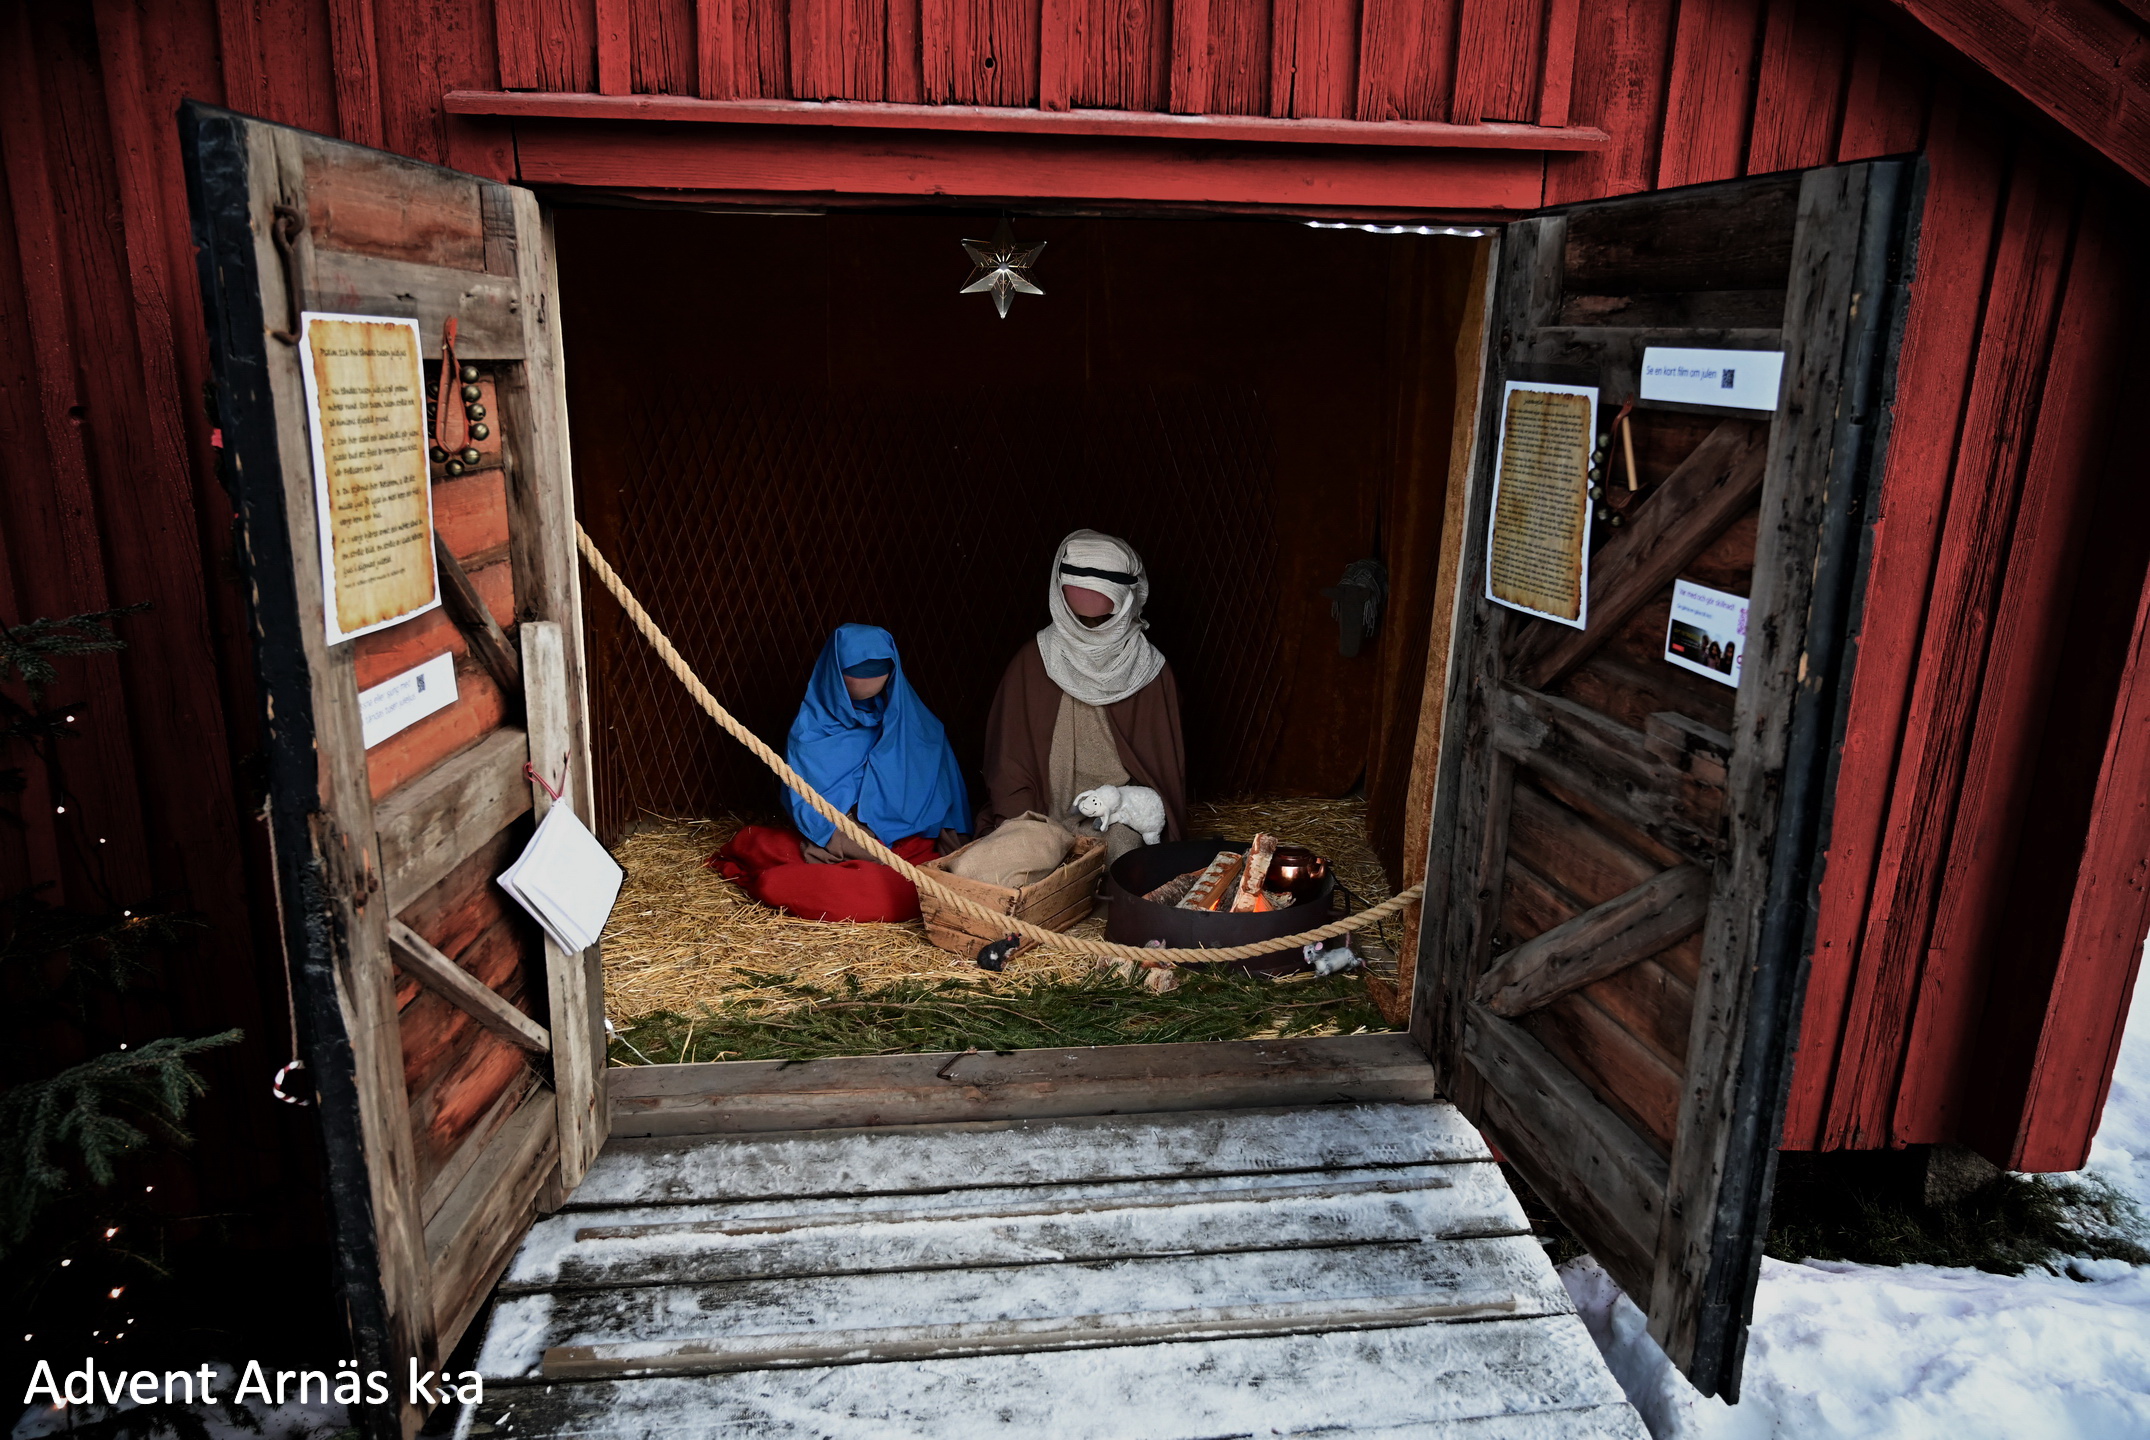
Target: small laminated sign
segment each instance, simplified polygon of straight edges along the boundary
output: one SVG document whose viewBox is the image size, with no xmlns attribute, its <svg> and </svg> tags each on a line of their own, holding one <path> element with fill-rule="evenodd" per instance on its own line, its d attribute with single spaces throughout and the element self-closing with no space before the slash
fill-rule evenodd
<svg viewBox="0 0 2150 1440">
<path fill-rule="evenodd" d="M 1646 347 L 1641 369 L 1639 399 L 1646 400 L 1768 411 L 1777 409 L 1784 359 L 1783 351 L 1727 350 L 1674 347 Z"/>
<path fill-rule="evenodd" d="M 1739 684 L 1745 657 L 1749 599 L 1680 579 L 1676 581 L 1663 657 L 1672 664 L 1735 687 Z"/>
<path fill-rule="evenodd" d="M 458 698 L 453 652 L 446 652 L 359 693 L 363 745 L 369 750 L 424 718 L 452 706 Z"/>
</svg>

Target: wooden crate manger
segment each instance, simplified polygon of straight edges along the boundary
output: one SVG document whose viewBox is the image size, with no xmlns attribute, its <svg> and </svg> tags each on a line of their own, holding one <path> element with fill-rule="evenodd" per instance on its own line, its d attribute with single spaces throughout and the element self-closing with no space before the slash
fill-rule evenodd
<svg viewBox="0 0 2150 1440">
<path fill-rule="evenodd" d="M 1067 931 L 1087 917 L 1093 909 L 1100 876 L 1107 861 L 1103 840 L 1079 836 L 1067 861 L 1043 878 L 1019 889 L 996 885 L 948 873 L 947 864 L 965 851 L 968 845 L 923 866 L 950 888 L 997 911 L 1055 931 Z M 928 938 L 935 946 L 973 960 L 986 945 L 1007 938 L 1008 931 L 959 911 L 921 890 L 920 904 Z M 1020 954 L 1034 948 L 1035 942 L 1026 939 L 1014 953 Z"/>
</svg>

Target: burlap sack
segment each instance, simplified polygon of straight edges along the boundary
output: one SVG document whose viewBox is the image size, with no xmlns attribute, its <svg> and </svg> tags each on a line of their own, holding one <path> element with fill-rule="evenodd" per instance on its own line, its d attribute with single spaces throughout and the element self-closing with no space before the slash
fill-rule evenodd
<svg viewBox="0 0 2150 1440">
<path fill-rule="evenodd" d="M 945 869 L 962 877 L 1010 888 L 1019 888 L 1045 878 L 1064 863 L 1075 842 L 1075 835 L 1066 827 L 1035 811 L 1008 819 L 988 835 L 978 839 L 945 862 Z"/>
</svg>

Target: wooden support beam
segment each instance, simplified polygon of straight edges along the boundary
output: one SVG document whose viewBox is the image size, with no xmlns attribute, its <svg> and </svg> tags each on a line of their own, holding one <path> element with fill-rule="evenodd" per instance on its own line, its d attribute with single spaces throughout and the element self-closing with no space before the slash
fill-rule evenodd
<svg viewBox="0 0 2150 1440">
<path fill-rule="evenodd" d="M 562 1187 L 571 1191 L 579 1184 L 608 1132 L 602 1072 L 602 1004 L 593 970 L 582 952 L 564 952 L 548 934 L 544 942 L 548 1011 L 558 1036 L 553 1058 Z M 563 791 L 557 802 L 539 784 L 530 791 L 539 822 L 556 802 L 583 811 L 575 793 L 571 701 L 563 629 L 558 622 L 531 620 L 521 626 L 531 762 L 538 772 Z"/>
<path fill-rule="evenodd" d="M 1654 954 L 1698 931 L 1706 917 L 1710 892 L 1710 876 L 1695 865 L 1680 865 L 1525 942 L 1481 978 L 1474 997 L 1496 1015 L 1517 1018 Z"/>
<path fill-rule="evenodd" d="M 464 635 L 474 657 L 483 665 L 512 705 L 522 692 L 521 666 L 511 643 L 443 537 L 436 531 L 434 538 L 436 564 L 440 576 L 443 607 Z"/>
<path fill-rule="evenodd" d="M 1508 674 L 1519 683 L 1543 691 L 1570 674 L 1647 603 L 1751 503 L 1760 490 L 1766 455 L 1767 426 L 1751 421 L 1729 419 L 1714 429 L 1653 493 L 1630 514 L 1627 526 L 1592 559 L 1587 629 L 1581 631 L 1540 621 L 1524 630 L 1508 660 Z"/>
<path fill-rule="evenodd" d="M 2033 5 L 1994 0 L 1886 0 L 1887 5 L 1905 14 L 2119 166 L 2140 183 L 2150 184 L 2150 81 L 2146 81 L 2144 16 L 2129 0 L 2107 5 L 2094 0 L 2049 0 Z"/>
<path fill-rule="evenodd" d="M 552 1041 L 547 1031 L 400 920 L 389 921 L 389 938 L 403 956 L 402 966 L 414 979 L 460 1008 L 490 1032 L 537 1054 L 549 1054 Z"/>
</svg>

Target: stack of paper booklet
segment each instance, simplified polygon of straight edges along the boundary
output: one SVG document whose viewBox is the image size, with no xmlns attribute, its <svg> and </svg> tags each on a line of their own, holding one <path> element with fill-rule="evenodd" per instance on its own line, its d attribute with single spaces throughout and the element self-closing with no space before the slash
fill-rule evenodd
<svg viewBox="0 0 2150 1440">
<path fill-rule="evenodd" d="M 499 885 L 537 920 L 557 946 L 569 954 L 579 953 L 597 941 L 624 880 L 624 871 L 565 803 L 554 803 L 520 856 L 498 878 Z"/>
</svg>

